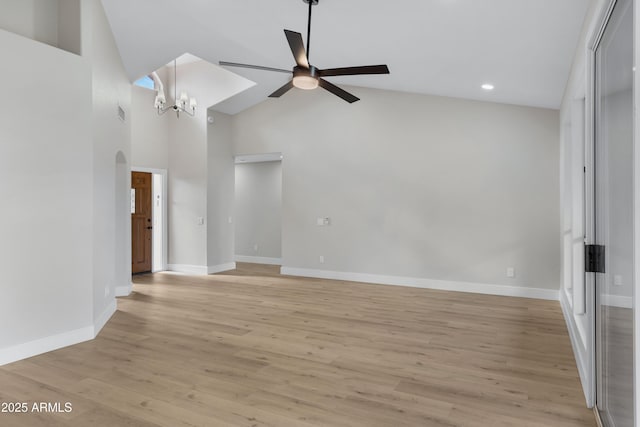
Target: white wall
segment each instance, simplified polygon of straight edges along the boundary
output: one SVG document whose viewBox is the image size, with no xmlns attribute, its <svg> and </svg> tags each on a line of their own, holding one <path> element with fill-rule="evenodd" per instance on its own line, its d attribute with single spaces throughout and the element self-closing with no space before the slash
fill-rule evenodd
<svg viewBox="0 0 640 427">
<path fill-rule="evenodd" d="M 280 161 L 271 162 L 241 163 L 235 165 L 235 254 L 244 257 L 256 257 L 277 259 L 281 258 L 281 239 L 282 173 L 282 165 Z"/>
<path fill-rule="evenodd" d="M 23 346 L 32 341 L 62 334 L 73 341 L 91 338 L 92 306 L 92 223 L 93 197 L 91 110 L 91 66 L 85 59 L 0 29 L 0 50 L 20 60 L 6 61 L 0 69 L 0 80 L 9 84 L 3 85 L 3 96 L 13 101 L 0 104 L 0 196 L 2 203 L 0 210 L 0 268 L 2 272 L 0 308 L 0 363 L 38 352 L 39 346 Z M 63 102 L 71 108 L 55 108 L 56 102 Z"/>
<path fill-rule="evenodd" d="M 132 85 L 131 90 L 132 95 L 131 108 L 131 164 L 133 168 L 143 168 L 168 171 L 169 167 L 169 147 L 170 135 L 169 131 L 172 121 L 177 120 L 172 112 L 159 117 L 154 107 L 156 91 Z M 167 188 L 159 188 L 163 185 L 168 187 L 168 181 L 163 183 L 164 178 L 159 175 L 154 175 L 153 187 L 154 197 L 153 259 L 152 266 L 154 270 L 167 268 L 168 252 L 168 243 L 162 239 L 168 240 L 168 232 L 167 218 L 162 216 L 168 213 L 167 201 L 164 196 L 168 192 Z M 161 204 L 160 209 L 155 208 L 156 196 L 160 196 Z M 166 77 L 163 72 L 159 72 L 162 79 L 166 81 Z M 161 194 L 156 192 L 162 190 Z"/>
<path fill-rule="evenodd" d="M 207 124 L 207 109 L 253 83 L 243 80 L 238 82 L 236 77 L 226 71 L 205 61 L 198 61 L 178 66 L 178 97 L 182 90 L 196 98 L 199 106 L 195 118 L 184 117 L 170 122 L 169 169 L 169 263 L 175 269 L 184 269 L 178 266 L 195 266 L 203 272 L 212 272 L 233 268 L 233 224 L 228 222 L 233 213 L 234 175 L 230 119 L 227 115 L 210 112 L 215 118 L 214 125 Z M 173 75 L 169 71 L 165 84 L 168 101 L 172 102 L 174 89 Z M 198 225 L 197 220 L 201 216 L 205 221 L 205 225 Z"/>
<path fill-rule="evenodd" d="M 94 304 L 94 321 L 107 317 L 115 308 L 115 287 L 130 287 L 130 256 L 124 269 L 120 269 L 116 278 L 116 253 L 121 251 L 130 254 L 130 238 L 125 239 L 125 230 L 130 230 L 130 211 L 122 209 L 116 213 L 116 192 L 128 194 L 130 184 L 130 180 L 125 181 L 126 186 L 116 187 L 117 154 L 121 152 L 127 164 L 130 157 L 130 118 L 123 121 L 118 117 L 118 107 L 123 108 L 127 116 L 130 112 L 131 96 L 131 86 L 125 72 L 107 20 L 101 2 L 95 0 L 85 2 L 83 13 L 90 14 L 91 30 L 90 41 L 90 50 L 84 52 L 92 61 L 93 137 L 93 184 L 94 188 L 93 207 Z M 123 220 L 119 222 L 125 229 L 116 231 L 116 215 Z M 88 22 L 90 16 L 84 16 Z"/>
<path fill-rule="evenodd" d="M 196 117 L 192 118 L 185 115 L 178 119 L 172 111 L 166 113 L 170 122 L 169 129 L 168 166 L 168 194 L 169 266 L 197 266 L 201 268 L 207 266 L 207 156 L 206 111 L 199 109 L 196 113 Z M 198 224 L 198 218 L 203 218 L 204 224 Z"/>
<path fill-rule="evenodd" d="M 124 234 L 130 229 L 128 212 L 116 213 L 116 199 L 122 200 L 128 186 L 129 127 L 117 118 L 118 102 L 127 110 L 129 103 L 129 86 L 99 0 L 83 0 L 81 9 L 82 35 L 74 41 L 82 45 L 82 57 L 0 29 L 0 49 L 21 60 L 7 62 L 0 71 L 0 79 L 8 83 L 4 93 L 14 101 L 3 104 L 0 122 L 0 175 L 0 194 L 5 202 L 0 213 L 0 264 L 3 274 L 0 322 L 5 325 L 19 325 L 0 330 L 0 365 L 9 362 L 93 338 L 116 309 L 114 289 L 118 280 L 130 280 L 130 253 L 126 265 L 117 264 L 117 254 L 128 251 L 130 238 Z M 57 108 L 58 103 L 70 108 Z"/>
<path fill-rule="evenodd" d="M 191 96 L 196 97 L 199 106 L 194 118 L 184 114 L 178 119 L 172 110 L 159 117 L 153 107 L 156 92 L 137 87 L 133 87 L 132 114 L 132 164 L 135 166 L 168 170 L 168 269 L 199 274 L 233 268 L 233 223 L 228 223 L 233 214 L 234 172 L 230 119 L 227 115 L 211 112 L 215 119 L 214 124 L 207 124 L 207 106 L 212 105 L 229 96 L 228 89 L 220 91 L 217 85 L 206 85 L 207 80 L 219 76 L 221 70 L 205 62 L 196 62 L 178 66 L 178 92 L 185 90 Z M 164 83 L 168 104 L 173 104 L 174 79 L 172 67 L 165 67 L 158 72 Z"/>
<path fill-rule="evenodd" d="M 303 92 L 294 90 L 278 100 L 269 100 L 234 117 L 235 153 L 283 152 L 283 266 L 299 269 L 363 273 L 495 285 L 514 288 L 543 288 L 547 297 L 556 297 L 560 279 L 558 232 L 559 227 L 558 178 L 558 111 L 358 88 L 351 88 L 363 101 L 350 105 L 324 91 Z M 331 217 L 330 227 L 317 227 L 317 217 Z M 506 278 L 506 267 L 516 268 L 516 278 Z M 325 264 L 319 262 L 319 255 L 325 256 Z"/>
<path fill-rule="evenodd" d="M 634 280 L 633 297 L 634 317 L 633 315 L 634 355 L 633 369 L 634 375 L 634 417 L 635 425 L 640 425 L 640 317 L 636 309 L 640 306 L 640 230 L 640 191 L 636 190 L 640 188 L 640 121 L 635 113 L 634 118 L 634 150 L 633 157 L 634 192 L 634 213 L 633 224 L 634 264 L 633 273 Z M 640 40 L 640 8 L 636 2 L 634 2 L 634 40 Z M 634 75 L 633 101 L 635 107 L 640 99 L 640 73 L 636 72 Z M 640 58 L 640 43 L 634 43 L 634 58 Z"/>
<path fill-rule="evenodd" d="M 115 269 L 114 274 L 115 296 L 126 296 L 130 294 L 132 290 L 131 277 L 131 220 L 130 209 L 131 205 L 130 192 L 131 167 L 124 153 L 120 150 L 116 156 L 114 197 L 115 203 L 111 210 L 114 212 L 115 224 L 115 241 L 114 254 Z"/>
<path fill-rule="evenodd" d="M 207 257 L 208 273 L 222 271 L 234 268 L 234 226 L 233 222 L 234 204 L 234 191 L 235 183 L 231 117 L 223 113 L 219 113 L 209 110 L 209 115 L 214 118 L 214 123 L 208 125 L 208 139 L 207 156 L 208 161 L 207 196 Z"/>
<path fill-rule="evenodd" d="M 169 163 L 169 127 L 171 120 L 175 120 L 175 115 L 170 113 L 159 116 L 153 107 L 156 94 L 155 91 L 133 85 L 132 90 L 131 121 L 131 136 L 132 140 L 131 151 L 131 162 L 132 166 L 160 169 L 168 169 Z"/>
</svg>

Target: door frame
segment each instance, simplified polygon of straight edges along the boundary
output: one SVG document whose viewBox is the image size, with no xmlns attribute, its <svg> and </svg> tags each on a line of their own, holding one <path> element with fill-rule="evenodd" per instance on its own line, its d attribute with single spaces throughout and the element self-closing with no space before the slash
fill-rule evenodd
<svg viewBox="0 0 640 427">
<path fill-rule="evenodd" d="M 640 15 L 640 2 L 633 0 L 634 26 L 634 58 L 634 62 L 633 115 L 634 125 L 633 158 L 633 176 L 634 210 L 633 219 L 634 223 L 633 238 L 634 279 L 633 300 L 633 307 L 634 365 L 634 411 L 635 425 L 640 425 L 640 376 L 639 372 L 640 368 L 640 317 L 637 309 L 640 305 L 640 182 L 640 121 L 637 116 L 638 112 L 637 104 L 640 99 L 640 72 L 636 71 L 640 57 Z"/>
<path fill-rule="evenodd" d="M 586 51 L 586 93 L 585 102 L 584 163 L 585 167 L 584 188 L 584 222 L 585 244 L 595 244 L 595 129 L 596 107 L 596 50 L 601 40 L 617 0 L 606 0 L 595 22 L 595 26 L 591 29 Z M 588 319 L 588 338 L 587 349 L 589 370 L 587 402 L 598 418 L 596 399 L 597 391 L 596 324 L 596 312 L 595 273 L 584 273 L 586 312 Z"/>
<path fill-rule="evenodd" d="M 637 116 L 637 103 L 640 98 L 640 72 L 635 72 L 640 54 L 640 20 L 639 0 L 632 0 L 634 18 L 633 33 L 634 41 L 633 110 L 633 182 L 634 206 L 633 219 L 634 223 L 633 232 L 634 285 L 633 292 L 633 332 L 634 342 L 633 346 L 634 398 L 634 413 L 635 425 L 640 425 L 640 352 L 640 317 L 637 309 L 640 305 L 640 146 L 640 121 Z M 604 0 L 594 25 L 590 30 L 586 53 L 586 76 L 587 86 L 585 128 L 585 243 L 595 243 L 595 136 L 596 100 L 596 51 L 614 8 L 618 0 Z M 587 307 L 592 307 L 589 316 L 589 367 L 588 402 L 594 409 L 594 413 L 598 416 L 596 403 L 597 385 L 595 294 L 595 273 L 585 273 L 585 280 Z"/>
<path fill-rule="evenodd" d="M 158 268 L 154 268 L 153 261 L 152 263 L 152 272 L 164 271 L 167 270 L 168 258 L 168 217 L 167 219 L 168 205 L 167 196 L 168 174 L 166 169 L 149 168 L 145 167 L 132 166 L 131 172 L 141 172 L 161 175 L 162 179 L 162 219 L 163 219 L 161 228 L 162 240 L 162 265 Z M 152 199 L 152 223 L 155 223 L 155 218 L 156 212 L 155 205 Z M 152 245 L 152 260 L 153 260 L 153 243 Z M 152 188 L 152 195 L 153 193 L 153 186 Z"/>
</svg>

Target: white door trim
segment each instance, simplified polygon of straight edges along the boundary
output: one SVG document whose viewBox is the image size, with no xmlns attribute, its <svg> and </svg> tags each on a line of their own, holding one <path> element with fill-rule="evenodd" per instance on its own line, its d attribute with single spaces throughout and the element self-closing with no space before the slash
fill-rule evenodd
<svg viewBox="0 0 640 427">
<path fill-rule="evenodd" d="M 634 202 L 633 200 L 634 212 L 633 248 L 634 269 L 633 274 L 634 278 L 633 301 L 634 308 L 633 313 L 634 355 L 634 410 L 635 426 L 640 425 L 640 316 L 638 312 L 640 305 L 640 195 L 640 122 L 637 117 L 638 111 L 637 105 L 640 98 L 640 72 L 634 71 L 633 117 L 634 117 L 633 168 L 634 181 L 633 186 Z M 633 0 L 634 18 L 634 70 L 636 69 L 640 55 L 640 13 L 640 2 Z"/>
<path fill-rule="evenodd" d="M 162 266 L 158 269 L 154 269 L 152 272 L 168 270 L 168 215 L 167 217 L 168 210 L 167 199 L 168 173 L 166 169 L 161 169 L 133 166 L 131 168 L 131 172 L 140 172 L 162 175 L 162 216 L 163 220 L 162 233 Z"/>
</svg>

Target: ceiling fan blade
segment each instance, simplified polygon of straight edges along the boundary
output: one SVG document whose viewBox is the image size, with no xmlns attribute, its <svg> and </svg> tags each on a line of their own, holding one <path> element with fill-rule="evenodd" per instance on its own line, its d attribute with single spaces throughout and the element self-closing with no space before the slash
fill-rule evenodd
<svg viewBox="0 0 640 427">
<path fill-rule="evenodd" d="M 319 85 L 330 92 L 348 102 L 351 103 L 355 102 L 359 100 L 359 98 L 344 90 L 321 78 L 319 81 Z"/>
<path fill-rule="evenodd" d="M 293 79 L 286 84 L 268 96 L 272 98 L 277 98 L 281 96 L 293 88 Z"/>
<path fill-rule="evenodd" d="M 306 52 L 301 34 L 296 32 L 284 29 L 284 31 L 290 47 L 296 62 L 298 66 L 309 69 L 309 63 L 306 56 Z"/>
<path fill-rule="evenodd" d="M 319 70 L 319 74 L 324 77 L 329 76 L 339 76 L 354 75 L 377 74 L 389 74 L 390 72 L 387 65 L 374 65 L 372 66 L 363 66 L 347 67 Z"/>
<path fill-rule="evenodd" d="M 269 71 L 288 73 L 290 74 L 293 72 L 290 70 L 280 69 L 276 68 L 261 66 L 246 64 L 236 63 L 224 61 L 219 61 L 219 65 L 222 66 L 236 67 L 253 69 Z"/>
</svg>

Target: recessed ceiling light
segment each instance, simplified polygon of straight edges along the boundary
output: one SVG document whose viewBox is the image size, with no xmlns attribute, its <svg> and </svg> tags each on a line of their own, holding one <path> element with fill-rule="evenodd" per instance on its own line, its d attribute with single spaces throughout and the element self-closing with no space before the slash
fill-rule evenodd
<svg viewBox="0 0 640 427">
<path fill-rule="evenodd" d="M 487 83 L 486 83 L 481 86 L 481 87 L 483 90 L 490 91 L 494 89 L 494 85 Z"/>
</svg>

